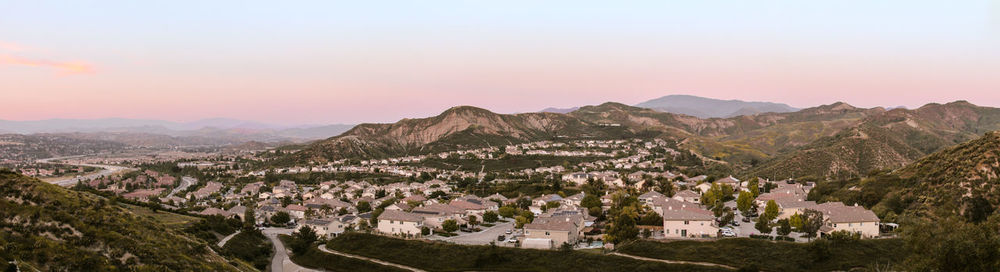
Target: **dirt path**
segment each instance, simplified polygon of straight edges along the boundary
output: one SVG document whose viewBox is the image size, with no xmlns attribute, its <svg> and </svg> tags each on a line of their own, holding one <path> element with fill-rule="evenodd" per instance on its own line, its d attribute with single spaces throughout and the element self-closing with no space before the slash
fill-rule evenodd
<svg viewBox="0 0 1000 272">
<path fill-rule="evenodd" d="M 219 242 L 217 244 L 218 247 L 222 248 L 229 240 L 241 232 L 239 231 L 236 232 L 225 237 Z"/>
<path fill-rule="evenodd" d="M 416 272 L 426 272 L 425 270 L 388 262 L 377 259 L 371 258 L 350 254 L 340 252 L 336 251 L 330 250 L 324 245 L 326 244 L 322 244 L 317 247 L 323 252 L 337 255 L 345 257 L 357 259 L 364 260 L 376 263 L 383 265 L 396 267 L 402 269 L 408 270 Z"/>
<path fill-rule="evenodd" d="M 612 255 L 630 258 L 638 260 L 657 262 L 672 264 L 685 264 L 692 265 L 707 266 L 716 267 L 733 270 L 737 270 L 737 268 L 731 266 L 719 264 L 702 262 L 678 261 L 670 260 L 666 260 L 651 258 L 637 256 L 620 253 L 615 252 L 608 255 Z"/>
</svg>

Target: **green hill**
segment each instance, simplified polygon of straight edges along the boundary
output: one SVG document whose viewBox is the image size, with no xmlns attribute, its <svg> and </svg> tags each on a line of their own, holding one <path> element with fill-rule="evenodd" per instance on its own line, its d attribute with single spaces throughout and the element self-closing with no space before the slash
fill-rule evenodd
<svg viewBox="0 0 1000 272">
<path fill-rule="evenodd" d="M 175 229 L 167 227 L 150 217 L 137 215 L 122 206 L 95 195 L 69 190 L 5 170 L 0 170 L 0 214 L 4 219 L 0 225 L 0 262 L 17 261 L 23 272 L 32 269 L 47 271 L 109 271 L 126 270 L 177 271 L 235 271 L 236 269 L 202 242 L 187 236 Z"/>
<path fill-rule="evenodd" d="M 820 183 L 810 194 L 810 199 L 822 201 L 842 201 L 846 203 L 857 203 L 872 208 L 881 218 L 893 220 L 899 215 L 912 215 L 920 217 L 943 218 L 954 216 L 964 216 L 968 221 L 978 222 L 986 219 L 1000 204 L 1000 148 L 1000 132 L 990 132 L 980 138 L 931 154 L 893 172 L 883 172 L 860 179 L 845 179 Z"/>
</svg>

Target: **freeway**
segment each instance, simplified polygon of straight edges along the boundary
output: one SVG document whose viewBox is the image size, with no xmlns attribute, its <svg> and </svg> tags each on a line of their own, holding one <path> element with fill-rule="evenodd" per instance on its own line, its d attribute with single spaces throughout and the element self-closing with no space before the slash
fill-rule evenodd
<svg viewBox="0 0 1000 272">
<path fill-rule="evenodd" d="M 88 164 L 76 163 L 54 162 L 53 161 L 84 157 L 86 155 L 80 155 L 76 156 L 71 156 L 50 158 L 37 160 L 38 163 L 54 163 L 78 166 L 86 166 L 88 167 L 103 168 L 96 173 L 89 174 L 81 176 L 71 177 L 53 180 L 48 180 L 47 182 L 65 187 L 72 186 L 82 180 L 90 180 L 103 177 L 108 176 L 121 171 L 130 171 L 134 169 L 126 167 L 110 165 Z"/>
</svg>

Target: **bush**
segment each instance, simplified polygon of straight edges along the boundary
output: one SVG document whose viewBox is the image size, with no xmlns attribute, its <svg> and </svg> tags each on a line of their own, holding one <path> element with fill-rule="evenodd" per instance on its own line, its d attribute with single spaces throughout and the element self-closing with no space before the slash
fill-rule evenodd
<svg viewBox="0 0 1000 272">
<path fill-rule="evenodd" d="M 617 250 L 622 253 L 644 257 L 668 260 L 718 263 L 735 267 L 746 267 L 755 266 L 768 271 L 822 271 L 841 270 L 845 271 L 878 263 L 902 263 L 910 253 L 901 239 L 882 239 L 853 241 L 842 243 L 829 243 L 826 251 L 821 248 L 813 248 L 813 243 L 772 242 L 760 239 L 734 238 L 711 241 L 687 241 L 661 242 L 642 240 L 621 246 Z M 824 257 L 820 260 L 817 256 Z"/>
<path fill-rule="evenodd" d="M 271 255 L 273 252 L 273 247 L 266 237 L 258 231 L 244 231 L 231 238 L 220 251 L 225 255 L 241 259 L 251 264 L 257 269 L 266 270 L 271 260 Z"/>
<path fill-rule="evenodd" d="M 386 266 L 371 262 L 322 252 L 315 247 L 313 247 L 301 254 L 295 254 L 289 257 L 293 262 L 304 267 L 315 269 L 320 269 L 328 271 L 343 272 L 366 271 L 409 271 L 389 266 Z M 287 245 L 292 243 L 292 236 L 282 235 L 278 237 Z"/>
<path fill-rule="evenodd" d="M 494 246 L 470 246 L 414 240 L 405 240 L 360 233 L 347 233 L 329 241 L 327 246 L 331 249 L 432 271 L 613 271 L 727 271 L 720 268 L 689 265 L 669 264 L 631 259 L 625 257 L 605 255 L 576 251 L 540 250 L 510 248 Z"/>
</svg>

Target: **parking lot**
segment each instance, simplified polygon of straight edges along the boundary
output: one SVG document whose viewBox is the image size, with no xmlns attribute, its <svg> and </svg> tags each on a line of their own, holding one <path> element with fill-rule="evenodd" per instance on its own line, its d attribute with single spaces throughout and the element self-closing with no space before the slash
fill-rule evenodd
<svg viewBox="0 0 1000 272">
<path fill-rule="evenodd" d="M 471 233 L 458 232 L 459 236 L 447 237 L 436 240 L 446 241 L 458 244 L 471 245 L 488 245 L 493 241 L 496 245 L 505 246 L 513 246 L 513 243 L 502 242 L 497 240 L 499 235 L 504 235 L 505 239 L 511 236 L 504 233 L 508 230 L 514 231 L 513 235 L 517 235 L 519 230 L 514 230 L 514 226 L 513 222 L 498 222 L 495 226 L 486 228 L 479 232 Z"/>
</svg>

